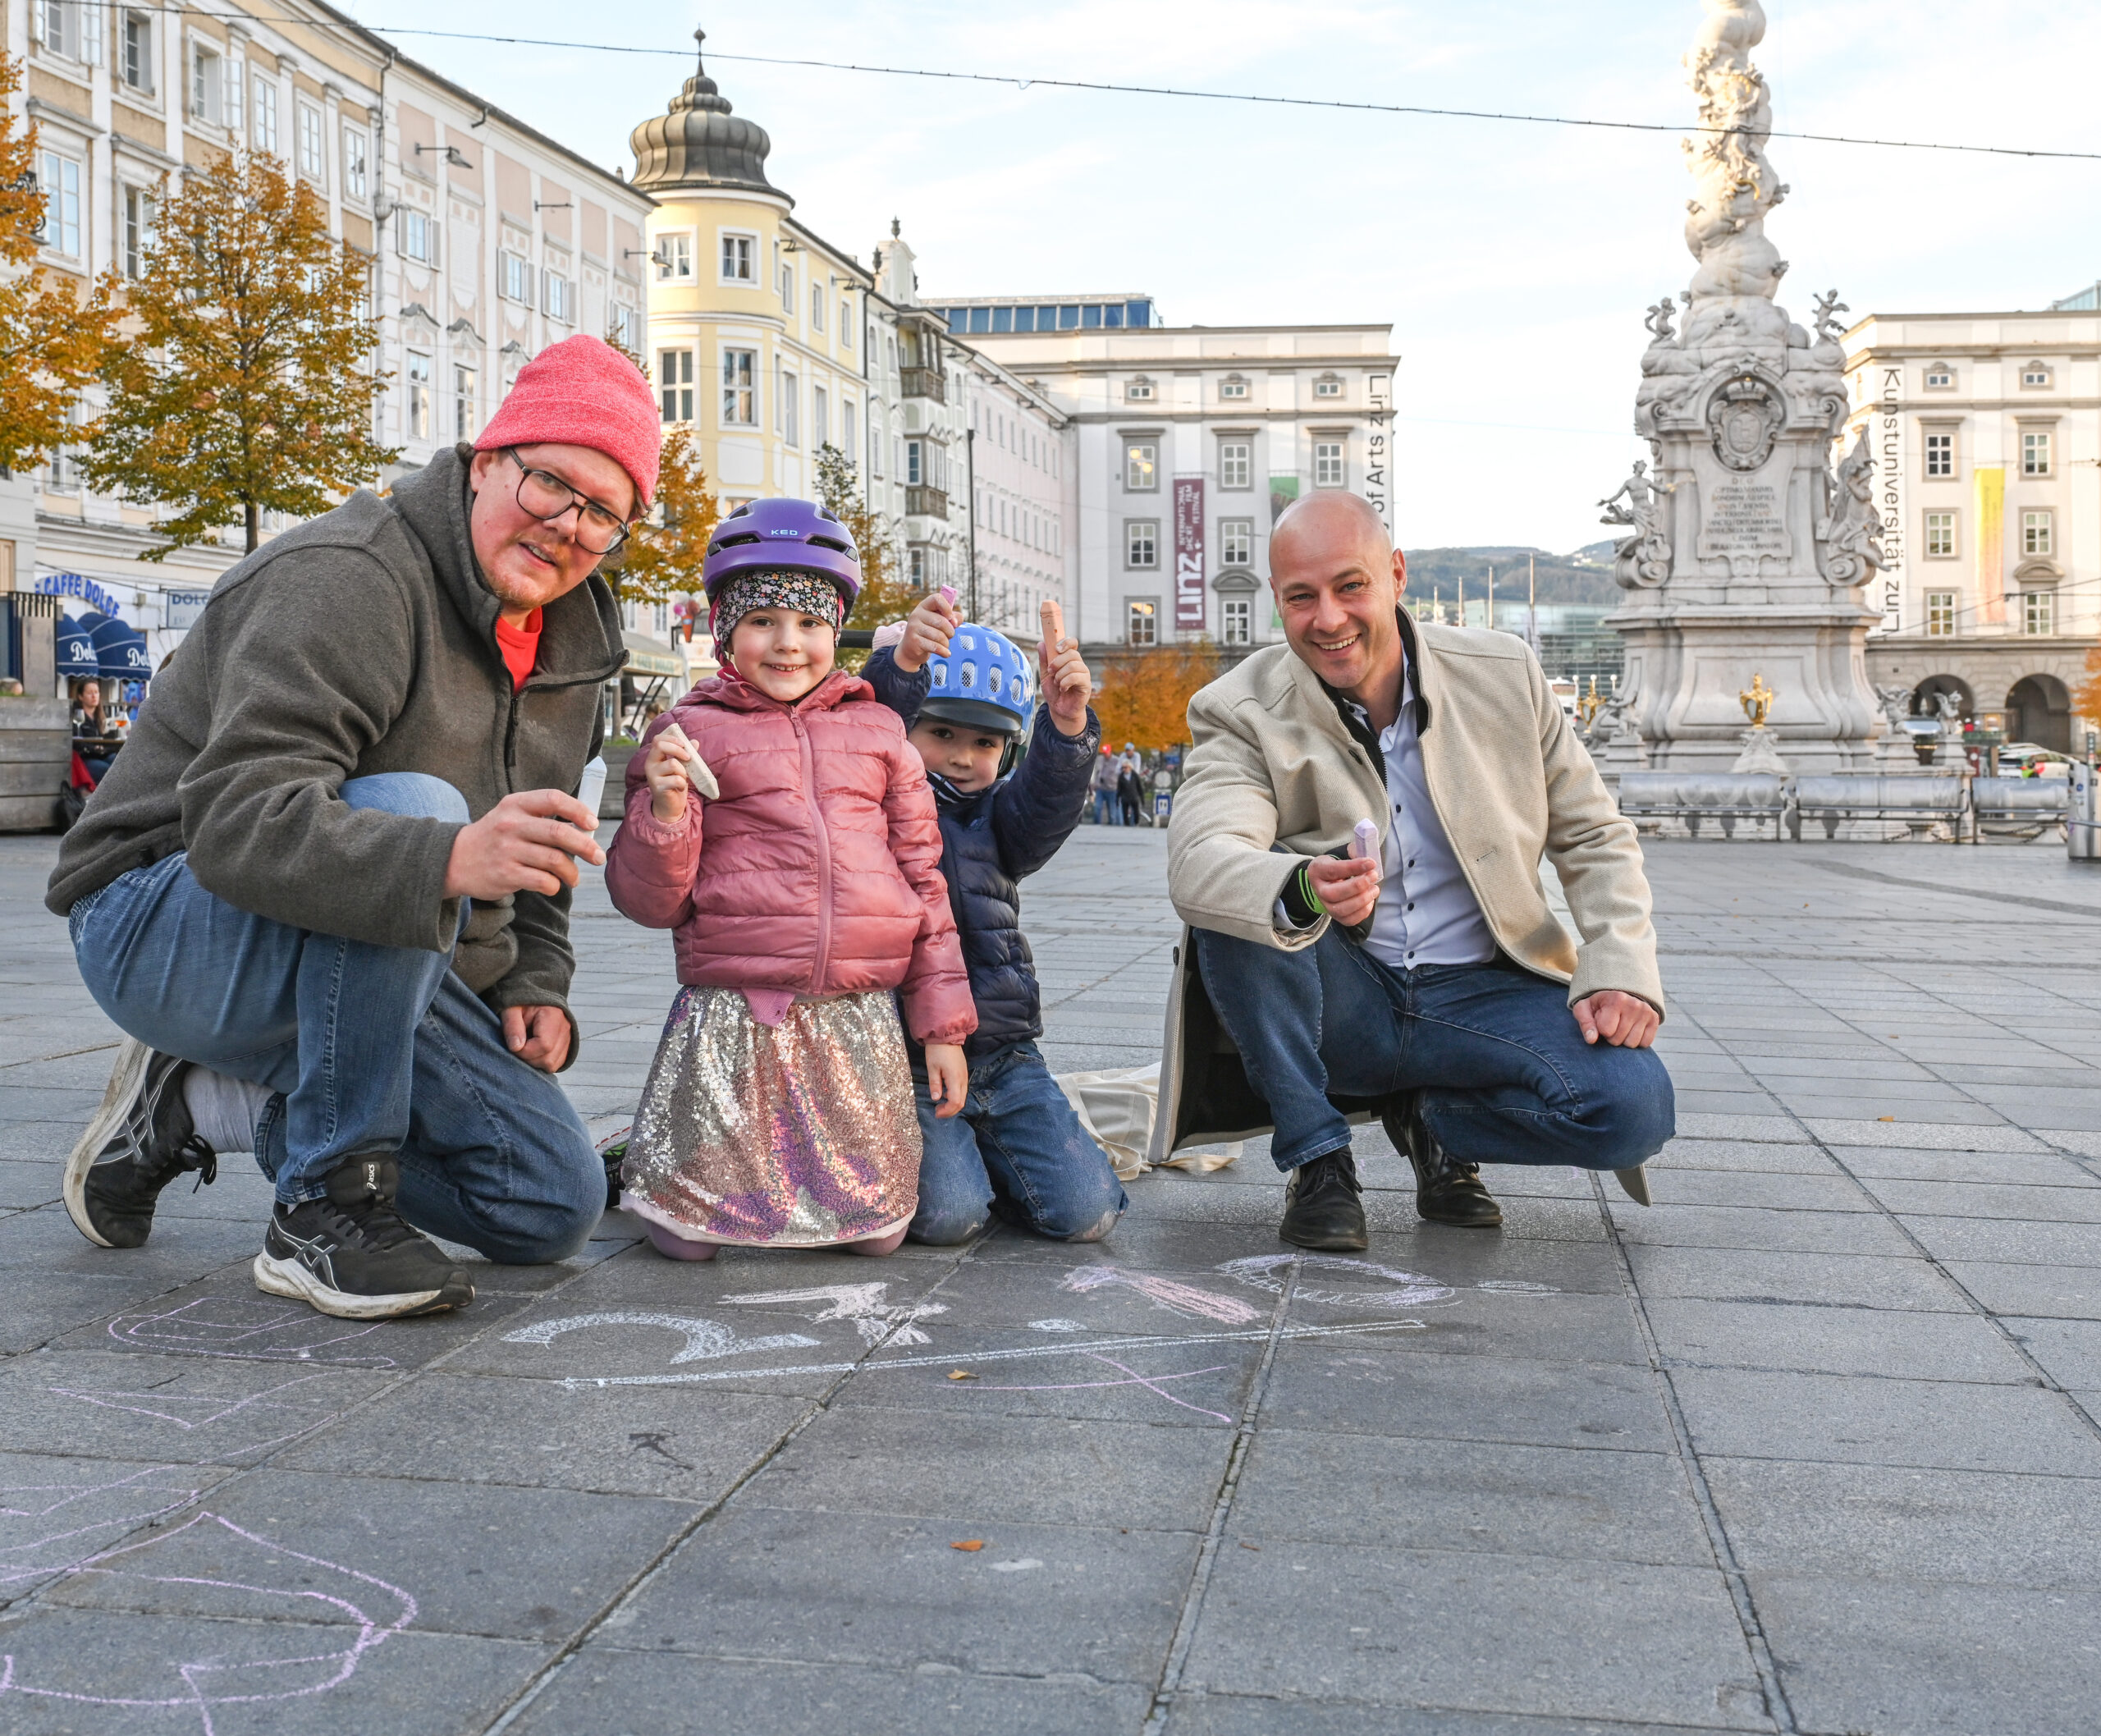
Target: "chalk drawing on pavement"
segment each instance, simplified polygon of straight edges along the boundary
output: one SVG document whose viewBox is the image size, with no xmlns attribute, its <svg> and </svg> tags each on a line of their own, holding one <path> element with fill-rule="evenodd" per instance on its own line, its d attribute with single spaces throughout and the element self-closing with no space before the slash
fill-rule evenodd
<svg viewBox="0 0 2101 1736">
<path fill-rule="evenodd" d="M 96 1408 L 126 1413 L 174 1427 L 185 1434 L 232 1432 L 219 1427 L 231 1422 L 235 1429 L 257 1423 L 266 1429 L 290 1418 L 298 1418 L 297 1426 L 238 1446 L 216 1445 L 213 1449 L 215 1458 L 224 1460 L 268 1450 L 322 1427 L 341 1413 L 341 1406 L 320 1400 L 287 1399 L 278 1396 L 324 1377 L 319 1372 L 295 1376 L 254 1393 L 233 1396 L 158 1391 L 138 1391 L 53 1386 L 48 1392 Z"/>
<path fill-rule="evenodd" d="M 55 1647 L 50 1658 L 19 1651 L 0 1655 L 0 1699 L 12 1695 L 49 1705 L 175 1711 L 204 1736 L 216 1736 L 225 1710 L 319 1696 L 349 1680 L 368 1653 L 410 1625 L 418 1611 L 413 1595 L 373 1575 L 290 1548 L 210 1511 L 201 1511 L 177 1526 L 76 1558 L 64 1570 L 75 1578 L 122 1581 L 184 1598 L 213 1615 L 208 1649 L 191 1659 L 128 1655 L 117 1665 L 136 1687 L 131 1692 L 112 1692 L 109 1660 L 70 1647 Z M 38 1632 L 32 1624 L 13 1630 L 16 1644 L 33 1647 Z M 263 1655 L 289 1647 L 289 1656 L 240 1655 L 243 1648 Z"/>
<path fill-rule="evenodd" d="M 1080 1353 L 1119 1372 L 1125 1378 L 1039 1385 L 976 1385 L 973 1391 L 1049 1393 L 1101 1390 L 1135 1386 L 1147 1390 L 1168 1403 L 1229 1425 L 1234 1420 L 1229 1415 L 1194 1404 L 1165 1390 L 1166 1382 L 1191 1379 L 1229 1368 L 1229 1364 L 1220 1364 L 1182 1372 L 1147 1376 L 1115 1358 L 1090 1351 Z"/>
<path fill-rule="evenodd" d="M 949 1312 L 947 1304 L 935 1303 L 890 1304 L 886 1301 L 888 1280 L 724 1296 L 723 1303 L 739 1305 L 789 1308 L 812 1303 L 824 1304 L 818 1312 L 807 1317 L 813 1323 L 851 1320 L 863 1340 L 871 1345 L 907 1346 L 928 1344 L 931 1339 L 916 1325 L 919 1320 Z"/>
<path fill-rule="evenodd" d="M 1312 1253 L 1277 1253 L 1224 1262 L 1215 1269 L 1243 1284 L 1274 1294 L 1282 1293 L 1288 1270 L 1297 1262 L 1304 1271 L 1319 1270 L 1380 1282 L 1365 1289 L 1316 1289 L 1302 1284 L 1293 1285 L 1293 1299 L 1327 1305 L 1398 1310 L 1446 1304 L 1456 1296 L 1456 1289 L 1425 1275 L 1403 1271 L 1346 1256 Z"/>
<path fill-rule="evenodd" d="M 795 1332 L 748 1340 L 739 1338 L 730 1327 L 713 1320 L 648 1311 L 618 1310 L 584 1313 L 537 1323 L 503 1334 L 502 1342 L 547 1345 L 557 1336 L 570 1331 L 605 1326 L 629 1326 L 661 1328 L 684 1336 L 685 1344 L 669 1359 L 673 1366 L 700 1360 L 710 1360 L 756 1351 L 817 1347 L 819 1340 Z"/>
<path fill-rule="evenodd" d="M 1144 1296 L 1160 1308 L 1186 1317 L 1209 1319 L 1226 1325 L 1242 1325 L 1258 1318 L 1261 1311 L 1237 1298 L 1207 1291 L 1183 1281 L 1097 1264 L 1069 1271 L 1060 1286 L 1066 1291 L 1083 1293 L 1105 1287 L 1126 1287 Z"/>
<path fill-rule="evenodd" d="M 336 1366 L 392 1369 L 396 1362 L 365 1342 L 387 1322 L 353 1322 L 323 1315 L 304 1305 L 255 1296 L 212 1295 L 195 1299 L 171 1308 L 121 1313 L 108 1324 L 108 1335 L 122 1347 L 160 1354 L 248 1360 L 306 1362 Z"/>
</svg>

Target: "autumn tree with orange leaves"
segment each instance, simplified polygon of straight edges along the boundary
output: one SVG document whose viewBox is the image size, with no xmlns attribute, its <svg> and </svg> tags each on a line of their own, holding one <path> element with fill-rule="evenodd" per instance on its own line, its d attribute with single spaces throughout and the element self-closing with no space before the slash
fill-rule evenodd
<svg viewBox="0 0 2101 1736">
<path fill-rule="evenodd" d="M 1206 639 L 1112 658 L 1105 665 L 1092 704 L 1102 726 L 1103 743 L 1118 749 L 1127 741 L 1146 751 L 1158 751 L 1189 741 L 1187 712 L 1191 698 L 1222 671 L 1216 648 Z"/>
<path fill-rule="evenodd" d="M 22 62 L 0 52 L 0 469 L 30 469 L 52 450 L 77 437 L 71 419 L 80 390 L 94 378 L 110 318 L 108 292 L 103 285 L 77 288 L 61 275 L 37 268 L 36 256 L 48 201 L 35 173 L 37 130 L 34 124 L 18 131 L 12 100 L 22 80 Z"/>
<path fill-rule="evenodd" d="M 83 467 L 92 486 L 174 510 L 154 527 L 167 543 L 143 557 L 159 560 L 176 548 L 214 539 L 222 526 L 242 524 L 249 551 L 259 546 L 261 515 L 270 511 L 304 518 L 326 511 L 400 455 L 373 437 L 373 405 L 387 378 L 370 368 L 379 337 L 368 308 L 370 260 L 329 233 L 326 207 L 267 154 L 244 154 L 185 171 L 180 190 L 164 193 L 136 282 L 124 284 L 126 314 L 120 332 L 102 346 L 100 373 L 110 406 L 90 429 Z"/>
</svg>

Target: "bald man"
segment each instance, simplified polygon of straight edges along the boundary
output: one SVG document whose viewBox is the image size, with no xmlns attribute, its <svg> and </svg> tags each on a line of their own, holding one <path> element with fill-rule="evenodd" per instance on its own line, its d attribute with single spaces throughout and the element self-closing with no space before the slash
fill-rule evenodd
<svg viewBox="0 0 2101 1736">
<path fill-rule="evenodd" d="M 1479 1175 L 1481 1163 L 1566 1165 L 1616 1172 L 1630 1195 L 1646 1203 L 1642 1165 L 1673 1133 L 1673 1086 L 1651 1045 L 1664 1008 L 1641 850 L 1525 643 L 1508 634 L 1416 622 L 1400 605 L 1407 571 L 1375 510 L 1357 496 L 1323 490 L 1287 510 L 1270 540 L 1271 581 L 1288 643 L 1259 651 L 1195 695 L 1188 710 L 1193 739 L 1170 831 L 1170 893 L 1188 927 L 1171 1002 L 1154 1153 L 1269 1129 L 1286 1185 L 1281 1238 L 1307 1249 L 1357 1251 L 1368 1245 L 1349 1121 L 1375 1114 L 1414 1167 L 1419 1213 L 1438 1223 L 1493 1228 L 1502 1213 Z M 1572 938 L 1545 901 L 1541 859 L 1554 865 L 1577 932 Z"/>
</svg>

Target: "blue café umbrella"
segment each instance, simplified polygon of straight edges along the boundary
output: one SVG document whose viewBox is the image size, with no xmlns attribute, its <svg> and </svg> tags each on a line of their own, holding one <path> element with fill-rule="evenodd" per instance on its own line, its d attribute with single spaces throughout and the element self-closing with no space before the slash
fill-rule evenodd
<svg viewBox="0 0 2101 1736">
<path fill-rule="evenodd" d="M 80 621 L 70 616 L 62 617 L 56 639 L 57 674 L 64 679 L 89 679 L 100 676 L 100 664 L 93 640 L 91 630 Z"/>
<path fill-rule="evenodd" d="M 143 635 L 117 618 L 105 617 L 90 631 L 100 674 L 105 679 L 144 681 L 150 679 L 153 673 L 148 648 Z"/>
</svg>

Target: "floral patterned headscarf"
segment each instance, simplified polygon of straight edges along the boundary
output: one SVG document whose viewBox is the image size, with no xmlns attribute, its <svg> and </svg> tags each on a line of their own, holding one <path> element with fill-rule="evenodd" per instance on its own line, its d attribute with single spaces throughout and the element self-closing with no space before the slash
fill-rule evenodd
<svg viewBox="0 0 2101 1736">
<path fill-rule="evenodd" d="M 733 579 L 720 591 L 710 611 L 709 631 L 720 646 L 726 643 L 736 622 L 745 615 L 760 608 L 780 608 L 830 621 L 836 634 L 843 624 L 844 609 L 840 592 L 829 578 L 821 574 L 797 570 L 749 573 Z"/>
</svg>

